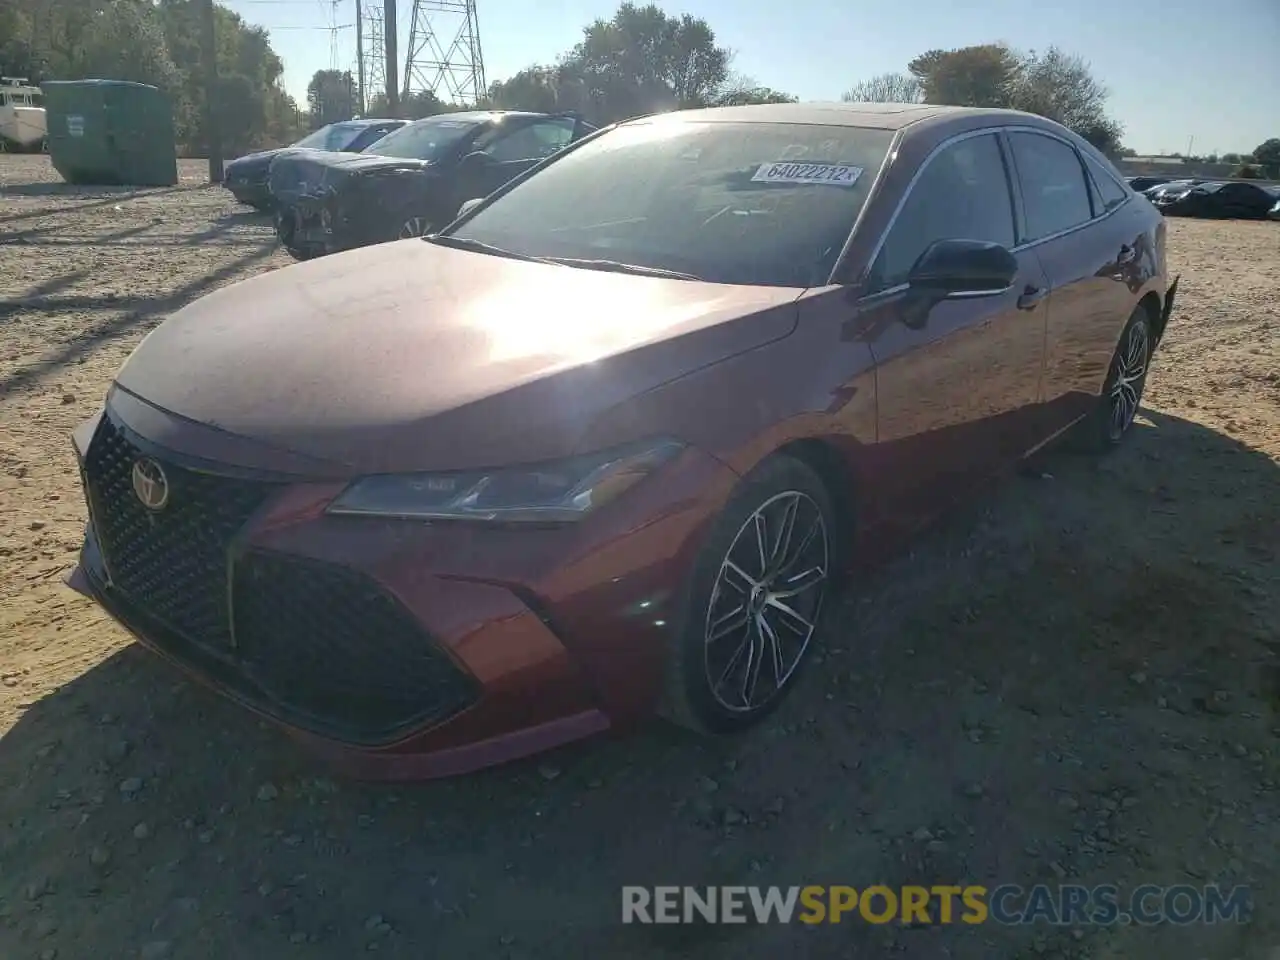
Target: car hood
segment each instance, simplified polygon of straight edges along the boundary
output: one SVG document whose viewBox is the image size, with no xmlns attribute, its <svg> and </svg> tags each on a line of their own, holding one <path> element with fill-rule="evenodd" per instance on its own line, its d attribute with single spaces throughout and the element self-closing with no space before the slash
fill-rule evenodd
<svg viewBox="0 0 1280 960">
<path fill-rule="evenodd" d="M 265 163 L 269 164 L 272 159 L 289 148 L 275 148 L 268 150 L 260 151 L 241 156 L 231 161 L 227 165 L 228 168 L 244 165 L 256 165 L 260 163 Z"/>
<path fill-rule="evenodd" d="M 282 200 L 288 201 L 298 197 L 319 195 L 331 189 L 340 189 L 342 184 L 352 178 L 369 174 L 403 170 L 425 170 L 432 165 L 425 160 L 392 158 L 368 154 L 337 153 L 322 151 L 298 151 L 280 155 L 270 165 L 270 186 L 272 193 Z"/>
<path fill-rule="evenodd" d="M 278 448 L 367 472 L 464 469 L 572 455 L 595 419 L 615 405 L 707 365 L 788 335 L 796 325 L 796 289 L 724 285 L 619 274 L 521 261 L 408 240 L 369 247 L 271 272 L 215 292 L 182 309 L 148 335 L 117 375 L 117 385 L 167 412 Z M 654 425 L 635 425 L 637 435 L 636 440 Z"/>
</svg>

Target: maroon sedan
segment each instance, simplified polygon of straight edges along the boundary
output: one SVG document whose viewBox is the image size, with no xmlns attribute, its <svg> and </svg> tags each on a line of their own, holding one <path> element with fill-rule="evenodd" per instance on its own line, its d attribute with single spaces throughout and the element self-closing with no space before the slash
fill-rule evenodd
<svg viewBox="0 0 1280 960">
<path fill-rule="evenodd" d="M 384 244 L 269 273 L 203 297 L 153 331 L 119 372 L 101 413 L 74 433 L 91 519 L 73 586 L 95 598 L 151 649 L 286 728 L 359 777 L 425 777 L 465 771 L 620 726 L 656 712 L 705 731 L 736 731 L 763 717 L 790 688 L 843 572 L 890 545 L 1010 464 L 1069 429 L 1101 452 L 1129 430 L 1176 291 L 1166 272 L 1164 220 L 1097 151 L 1059 125 L 1021 113 L 914 105 L 762 105 L 694 111 L 626 122 L 592 136 L 502 188 L 436 236 Z"/>
</svg>

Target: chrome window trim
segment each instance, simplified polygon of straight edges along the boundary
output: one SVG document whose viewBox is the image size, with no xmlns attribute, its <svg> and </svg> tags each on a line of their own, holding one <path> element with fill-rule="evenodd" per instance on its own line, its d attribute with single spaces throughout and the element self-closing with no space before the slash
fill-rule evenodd
<svg viewBox="0 0 1280 960">
<path fill-rule="evenodd" d="M 924 158 L 908 183 L 887 224 L 867 258 L 866 265 L 854 282 L 863 282 L 878 257 L 908 198 L 927 167 L 940 152 L 957 143 L 981 135 L 1006 135 L 1013 132 L 1038 134 L 1060 142 L 1074 151 L 1080 161 L 1082 176 L 1088 176 L 1088 170 L 1078 145 L 1058 134 L 1030 124 L 1001 124 L 958 133 L 938 143 Z M 1126 207 L 1137 194 L 1130 190 L 1128 195 L 1122 203 L 1082 223 L 1035 240 L 1020 242 L 1009 250 L 1016 254 L 1068 235 L 1107 219 Z M 893 287 L 871 293 L 859 298 L 859 304 L 906 290 L 907 284 L 900 284 Z M 1014 165 L 1012 169 L 1006 168 L 1006 176 L 1017 177 L 1016 160 L 1011 159 Z M 1020 184 L 1009 183 L 1011 188 L 1019 198 L 1021 194 Z M 863 210 L 864 214 L 874 197 L 869 195 Z M 896 144 L 890 155 L 896 158 Z M 1017 212 L 1015 204 L 1015 221 Z"/>
<path fill-rule="evenodd" d="M 855 282 L 863 282 L 879 256 L 889 234 L 895 225 L 907 200 L 930 163 L 944 150 L 957 143 L 983 135 L 997 135 L 1002 127 L 986 127 L 979 129 L 958 133 L 940 142 L 924 158 L 910 179 L 891 216 L 889 221 L 867 258 L 866 264 Z M 880 295 L 887 291 L 878 291 L 870 296 Z M 870 207 L 870 196 L 866 204 Z"/>
<path fill-rule="evenodd" d="M 895 131 L 869 190 L 838 254 L 829 273 L 826 286 L 834 285 L 839 283 L 838 277 L 843 273 L 845 264 L 850 248 L 865 217 L 867 212 L 883 187 L 884 175 L 892 163 L 896 160 L 903 138 L 908 127 L 901 127 Z"/>
<path fill-rule="evenodd" d="M 1112 209 L 1081 223 L 1036 240 L 1021 243 L 1011 251 L 1016 253 L 1062 237 L 1103 221 L 1128 205 L 1132 197 L 1128 196 L 1123 202 Z M 1009 125 L 1004 128 L 1005 132 L 1031 133 L 1050 138 L 1066 145 L 1074 151 L 1081 162 L 1082 174 L 1088 176 L 1088 169 L 1085 165 L 1078 146 L 1066 138 L 1051 131 L 1046 131 L 1030 125 Z"/>
</svg>

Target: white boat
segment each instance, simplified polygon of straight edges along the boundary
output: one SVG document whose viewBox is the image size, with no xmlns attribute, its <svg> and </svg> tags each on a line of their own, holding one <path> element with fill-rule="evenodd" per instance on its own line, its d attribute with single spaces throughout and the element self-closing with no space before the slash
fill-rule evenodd
<svg viewBox="0 0 1280 960">
<path fill-rule="evenodd" d="M 0 77 L 0 150 L 41 150 L 46 143 L 47 135 L 46 111 L 43 106 L 43 95 L 39 88 L 27 84 L 25 78 Z"/>
</svg>

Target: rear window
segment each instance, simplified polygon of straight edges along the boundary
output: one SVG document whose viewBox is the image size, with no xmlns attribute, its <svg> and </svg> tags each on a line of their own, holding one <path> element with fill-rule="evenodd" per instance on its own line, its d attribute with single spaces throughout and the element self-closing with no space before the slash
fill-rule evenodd
<svg viewBox="0 0 1280 960">
<path fill-rule="evenodd" d="M 527 255 L 606 260 L 687 273 L 711 282 L 797 287 L 825 284 L 892 142 L 892 130 L 806 124 L 702 122 L 660 117 L 624 125 L 570 151 L 474 215 L 451 233 Z"/>
</svg>

